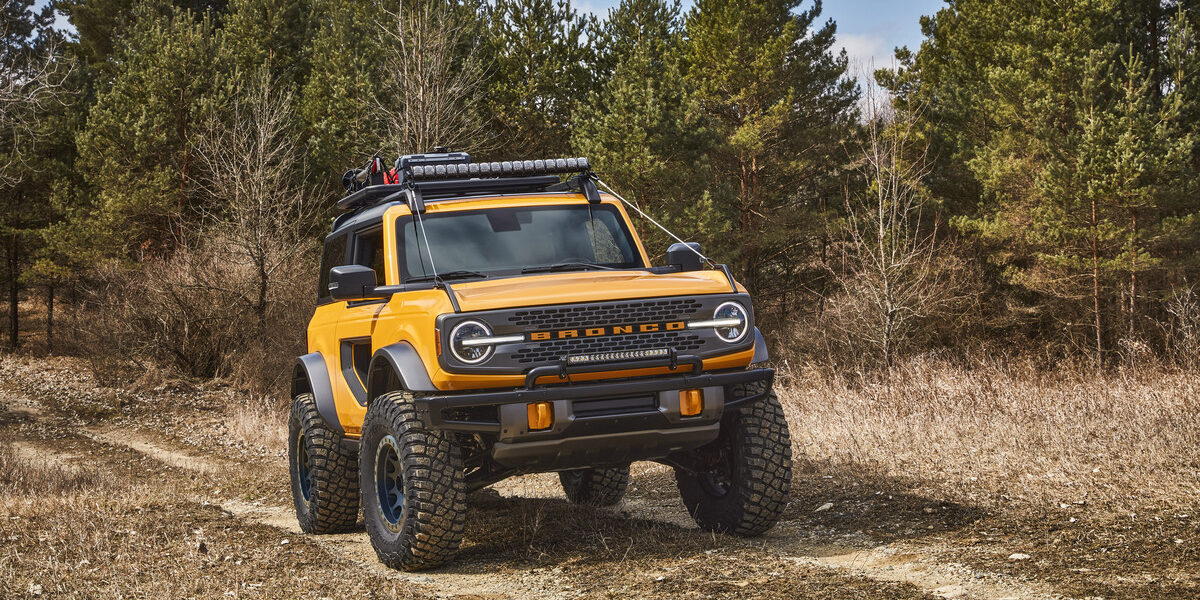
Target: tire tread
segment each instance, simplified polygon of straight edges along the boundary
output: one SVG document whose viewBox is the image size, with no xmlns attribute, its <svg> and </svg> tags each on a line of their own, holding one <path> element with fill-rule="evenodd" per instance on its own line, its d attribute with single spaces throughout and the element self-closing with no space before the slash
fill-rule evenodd
<svg viewBox="0 0 1200 600">
<path fill-rule="evenodd" d="M 751 537 L 765 533 L 777 522 L 787 504 L 792 475 L 792 455 L 787 423 L 780 404 L 773 391 L 764 398 L 740 409 L 734 418 L 723 423 L 722 427 L 731 426 L 736 430 L 729 432 L 740 446 L 735 456 L 741 456 L 741 468 L 748 474 L 742 487 L 731 489 L 726 497 L 715 499 L 708 495 L 699 484 L 697 477 L 679 469 L 674 473 L 685 505 L 701 527 L 708 530 Z"/>
<path fill-rule="evenodd" d="M 397 391 L 384 394 L 370 404 L 364 423 L 364 435 L 370 423 L 381 422 L 391 429 L 402 447 L 408 518 L 403 521 L 403 529 L 396 544 L 383 539 L 377 528 L 386 526 L 372 519 L 382 519 L 382 515 L 366 515 L 371 542 L 380 560 L 392 568 L 414 571 L 438 567 L 452 560 L 461 546 L 467 507 L 461 460 L 457 449 L 448 436 L 438 431 L 427 429 L 417 413 L 410 392 Z M 368 506 L 366 495 L 375 492 L 363 485 L 363 507 Z M 374 473 L 363 472 L 362 479 L 374 478 Z M 364 443 L 361 452 L 375 451 Z"/>
<path fill-rule="evenodd" d="M 569 501 L 574 504 L 593 506 L 610 506 L 618 504 L 626 493 L 630 476 L 629 465 L 617 467 L 591 468 L 559 473 L 560 482 Z"/>
<path fill-rule="evenodd" d="M 342 444 L 343 436 L 327 426 L 322 418 L 311 394 L 301 394 L 294 399 L 290 420 L 292 427 L 298 427 L 306 432 L 305 438 L 309 443 L 311 494 L 306 507 L 297 506 L 297 516 L 302 532 L 320 534 L 340 533 L 353 529 L 357 522 L 359 509 L 358 468 L 358 454 Z M 293 495 L 296 502 L 304 502 L 293 473 Z M 292 441 L 296 438 L 298 431 L 290 431 Z M 289 456 L 291 462 L 295 457 Z"/>
</svg>

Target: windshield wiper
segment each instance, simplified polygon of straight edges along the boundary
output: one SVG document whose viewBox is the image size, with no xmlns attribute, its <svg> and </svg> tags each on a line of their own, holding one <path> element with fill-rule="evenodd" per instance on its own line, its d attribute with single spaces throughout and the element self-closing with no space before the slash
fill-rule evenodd
<svg viewBox="0 0 1200 600">
<path fill-rule="evenodd" d="M 541 272 L 545 272 L 569 270 L 586 269 L 613 270 L 613 267 L 587 262 L 564 262 L 550 265 L 523 268 L 521 272 L 523 274 Z"/>
<path fill-rule="evenodd" d="M 435 276 L 431 275 L 410 278 L 406 281 L 409 283 L 429 281 L 437 279 L 444 280 L 475 278 L 487 278 L 488 276 L 483 273 L 472 271 L 459 270 L 444 273 L 440 273 Z"/>
</svg>

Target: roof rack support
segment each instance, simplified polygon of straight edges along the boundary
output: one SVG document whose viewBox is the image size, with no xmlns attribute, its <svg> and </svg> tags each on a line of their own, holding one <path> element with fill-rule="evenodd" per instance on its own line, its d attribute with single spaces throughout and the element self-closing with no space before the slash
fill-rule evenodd
<svg viewBox="0 0 1200 600">
<path fill-rule="evenodd" d="M 342 179 L 348 194 L 337 203 L 338 208 L 349 211 L 373 206 L 381 202 L 402 200 L 400 193 L 408 194 L 405 200 L 414 214 L 424 213 L 426 199 L 473 195 L 572 190 L 582 192 L 590 203 L 600 203 L 599 180 L 591 171 L 588 159 L 583 157 L 558 159 L 472 163 L 469 154 L 461 151 L 419 155 L 406 155 L 397 159 L 395 169 L 385 170 L 383 159 L 376 155 L 365 168 L 348 171 Z M 565 183 L 559 183 L 560 175 L 574 175 Z"/>
<path fill-rule="evenodd" d="M 414 187 L 410 187 L 405 190 L 406 199 L 410 213 L 426 213 L 426 208 L 421 191 Z"/>
<path fill-rule="evenodd" d="M 597 204 L 601 202 L 600 194 L 596 182 L 596 178 L 594 174 L 589 171 L 570 178 L 564 182 L 547 187 L 546 191 L 579 191 L 584 194 L 589 203 L 593 204 Z"/>
</svg>

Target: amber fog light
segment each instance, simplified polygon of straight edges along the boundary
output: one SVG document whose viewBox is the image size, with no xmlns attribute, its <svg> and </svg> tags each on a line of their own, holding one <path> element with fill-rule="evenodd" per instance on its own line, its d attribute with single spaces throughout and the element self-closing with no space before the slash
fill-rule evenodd
<svg viewBox="0 0 1200 600">
<path fill-rule="evenodd" d="M 551 402 L 539 402 L 527 404 L 527 413 L 529 430 L 533 431 L 549 429 L 553 422 L 553 409 Z"/>
<path fill-rule="evenodd" d="M 685 417 L 696 416 L 702 413 L 703 407 L 703 392 L 699 389 L 693 389 L 691 390 L 681 390 L 679 399 L 680 401 L 680 414 Z"/>
</svg>

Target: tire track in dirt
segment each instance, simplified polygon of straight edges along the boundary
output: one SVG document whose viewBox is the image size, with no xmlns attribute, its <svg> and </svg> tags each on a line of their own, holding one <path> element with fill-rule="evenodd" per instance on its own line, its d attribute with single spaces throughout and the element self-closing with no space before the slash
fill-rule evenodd
<svg viewBox="0 0 1200 600">
<path fill-rule="evenodd" d="M 866 549 L 859 549 L 834 543 L 818 545 L 795 543 L 796 534 L 785 522 L 755 542 L 775 551 L 783 560 L 800 565 L 821 567 L 880 581 L 908 583 L 935 597 L 968 600 L 1058 600 L 1064 598 L 1045 586 L 994 573 L 983 573 L 958 564 L 937 562 L 937 547 L 894 543 Z M 364 569 L 395 579 L 432 587 L 431 592 L 438 597 L 470 596 L 488 598 L 574 598 L 579 592 L 564 589 L 549 576 L 520 573 L 515 580 L 488 575 L 437 572 L 407 573 L 390 569 L 379 562 L 365 532 L 308 537 L 320 545 L 336 551 Z M 145 437 L 124 431 L 119 434 L 90 432 L 98 440 L 125 446 L 162 462 L 205 474 L 216 473 L 226 466 L 219 461 L 166 449 Z M 234 517 L 301 535 L 292 507 L 232 500 L 222 503 L 222 508 Z M 695 527 L 681 501 L 652 501 L 630 498 L 612 510 L 634 517 L 689 528 Z M 500 495 L 505 497 L 562 498 L 557 476 L 551 472 L 514 478 L 492 486 Z"/>
<path fill-rule="evenodd" d="M 96 441 L 112 445 L 125 447 L 170 466 L 181 468 L 203 475 L 212 475 L 224 469 L 228 466 L 222 461 L 206 457 L 199 457 L 166 448 L 158 444 L 146 436 L 126 430 L 114 431 L 99 429 L 83 429 L 83 433 L 88 437 Z"/>
<path fill-rule="evenodd" d="M 795 541 L 805 537 L 785 522 L 754 543 L 775 552 L 781 559 L 798 565 L 819 567 L 879 581 L 908 583 L 931 595 L 942 598 L 1002 600 L 1013 599 L 1061 599 L 1046 586 L 994 573 L 983 573 L 958 564 L 938 562 L 939 547 L 898 542 L 865 549 L 834 543 L 819 545 Z M 563 599 L 577 597 L 581 592 L 567 588 L 550 573 L 521 571 L 504 575 L 436 572 L 407 573 L 390 569 L 378 561 L 365 531 L 335 535 L 305 536 L 316 544 L 337 553 L 365 570 L 416 585 L 431 596 L 450 598 L 461 596 L 489 599 L 534 597 Z M 234 462 L 172 449 L 149 435 L 124 429 L 85 428 L 78 431 L 94 441 L 129 449 L 167 465 L 211 477 L 238 466 Z M 220 505 L 231 517 L 301 535 L 292 507 L 229 499 Z M 679 499 L 655 496 L 647 498 L 628 498 L 612 511 L 686 528 L 695 527 Z M 517 477 L 492 486 L 501 497 L 562 498 L 557 476 L 551 473 Z M 17 444 L 17 452 L 61 463 L 70 463 L 76 456 Z M 27 418 L 45 418 L 45 410 L 34 400 L 25 397 L 18 410 Z M 641 465 L 634 470 L 644 474 L 666 467 Z"/>
<path fill-rule="evenodd" d="M 786 520 L 754 542 L 775 551 L 783 560 L 801 565 L 832 569 L 880 581 L 908 583 L 933 596 L 947 599 L 980 600 L 1066 600 L 1048 586 L 1034 582 L 1023 581 L 1001 574 L 981 572 L 960 564 L 939 562 L 935 556 L 944 549 L 934 545 L 891 543 L 865 549 L 835 543 L 819 544 L 796 542 L 806 537 Z M 675 496 L 650 498 L 628 498 L 612 510 L 628 513 L 631 517 L 661 522 L 688 529 L 696 528 L 681 500 Z M 502 496 L 511 497 L 561 498 L 562 494 L 557 476 L 551 472 L 508 479 L 492 486 Z M 634 476 L 657 472 L 669 472 L 669 468 L 655 464 L 634 466 Z"/>
<path fill-rule="evenodd" d="M 934 596 L 949 599 L 973 599 L 1004 600 L 1063 599 L 1047 586 L 1029 582 L 1019 581 L 992 573 L 982 573 L 960 564 L 937 562 L 929 553 L 929 549 L 903 544 L 887 544 L 874 548 L 845 552 L 846 548 L 834 546 L 826 548 L 831 554 L 824 554 L 818 549 L 811 551 L 812 556 L 784 556 L 785 560 L 800 564 L 831 568 L 881 581 L 909 583 Z"/>
<path fill-rule="evenodd" d="M 449 598 L 464 596 L 483 599 L 536 598 L 564 599 L 577 597 L 580 592 L 564 589 L 553 576 L 516 573 L 502 577 L 486 574 L 433 572 L 425 573 L 409 573 L 388 568 L 379 561 L 366 533 L 358 532 L 338 534 L 306 535 L 299 528 L 293 508 L 260 502 L 248 502 L 240 500 L 226 500 L 219 505 L 231 517 L 301 535 L 322 547 L 337 553 L 365 570 L 393 579 L 421 586 L 424 593 L 432 597 Z M 208 476 L 215 475 L 235 465 L 215 458 L 190 454 L 167 448 L 147 436 L 125 430 L 113 431 L 90 429 L 84 431 L 85 435 L 99 442 L 125 447 L 163 463 Z"/>
</svg>

